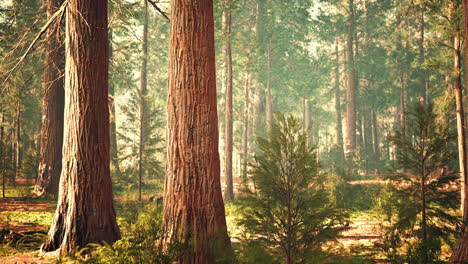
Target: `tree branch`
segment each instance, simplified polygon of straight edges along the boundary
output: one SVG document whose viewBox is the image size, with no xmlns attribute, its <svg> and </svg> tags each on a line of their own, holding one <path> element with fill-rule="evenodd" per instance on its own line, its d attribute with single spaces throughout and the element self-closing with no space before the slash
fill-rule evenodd
<svg viewBox="0 0 468 264">
<path fill-rule="evenodd" d="M 2 95 L 7 86 L 5 85 L 12 75 L 16 70 L 23 62 L 27 56 L 32 50 L 34 46 L 39 40 L 44 33 L 46 32 L 50 25 L 52 25 L 55 21 L 58 18 L 62 19 L 63 14 L 70 0 L 66 0 L 62 5 L 49 19 L 46 23 L 41 29 L 36 36 L 25 52 L 18 61 L 15 65 L 10 71 L 3 82 L 2 81 L 2 86 L 4 86 L 0 95 Z"/>
<path fill-rule="evenodd" d="M 163 16 L 169 21 L 170 21 L 170 20 L 166 13 L 159 8 L 156 3 L 152 0 L 145 0 L 149 3 Z"/>
</svg>

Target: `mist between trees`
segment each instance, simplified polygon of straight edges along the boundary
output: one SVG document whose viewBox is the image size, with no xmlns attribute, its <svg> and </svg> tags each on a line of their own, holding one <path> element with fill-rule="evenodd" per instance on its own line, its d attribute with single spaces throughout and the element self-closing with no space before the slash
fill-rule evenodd
<svg viewBox="0 0 468 264">
<path fill-rule="evenodd" d="M 105 0 L 0 0 L 0 176 L 2 197 L 0 201 L 0 263 L 51 261 L 57 262 L 104 263 L 468 263 L 468 205 L 466 137 L 467 50 L 468 0 L 289 0 L 140 0 L 109 1 Z"/>
</svg>

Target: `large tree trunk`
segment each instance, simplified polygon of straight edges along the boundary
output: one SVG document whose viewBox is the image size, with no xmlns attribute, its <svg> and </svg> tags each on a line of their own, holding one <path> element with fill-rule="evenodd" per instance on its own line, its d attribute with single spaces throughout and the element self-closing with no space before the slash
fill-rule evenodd
<svg viewBox="0 0 468 264">
<path fill-rule="evenodd" d="M 110 176 L 108 86 L 108 48 L 107 15 L 107 0 L 71 0 L 68 4 L 66 15 L 66 32 L 65 103 L 63 165 L 59 188 L 59 196 L 57 208 L 47 239 L 41 248 L 42 252 L 51 252 L 52 254 L 73 253 L 77 246 L 83 247 L 90 243 L 99 243 L 103 241 L 111 243 L 120 238 L 113 202 L 112 185 Z"/>
<path fill-rule="evenodd" d="M 64 73 L 65 59 L 63 43 L 63 32 L 61 32 L 62 27 L 58 24 L 48 29 L 47 33 L 46 52 L 43 87 L 43 114 L 41 132 L 41 139 L 40 162 L 38 168 L 38 175 L 33 193 L 36 196 L 41 196 L 45 194 L 57 195 L 60 175 L 62 167 L 63 120 L 64 116 L 64 98 L 65 94 L 63 76 Z M 47 0 L 47 16 L 51 17 L 63 3 L 63 0 Z"/>
<path fill-rule="evenodd" d="M 354 31 L 354 0 L 348 0 L 349 16 L 349 20 L 347 42 L 347 65 L 346 69 L 347 73 L 347 98 L 346 133 L 345 152 L 348 160 L 352 159 L 355 154 L 356 146 L 356 112 L 355 105 L 356 101 L 355 94 L 355 87 L 356 83 L 355 78 L 354 55 L 353 47 Z"/>
<path fill-rule="evenodd" d="M 226 123 L 225 130 L 225 181 L 226 187 L 224 195 L 225 200 L 229 201 L 234 199 L 233 184 L 232 162 L 233 142 L 233 121 L 232 117 L 233 109 L 233 93 L 233 81 L 232 64 L 231 41 L 231 7 L 228 2 L 223 13 L 224 25 L 225 40 L 224 47 L 224 51 L 226 59 L 226 65 L 227 71 L 225 88 L 226 88 L 225 94 L 226 98 L 225 113 L 225 119 Z"/>
<path fill-rule="evenodd" d="M 141 201 L 142 199 L 142 182 L 144 170 L 143 166 L 144 160 L 144 147 L 146 140 L 145 126 L 147 126 L 146 121 L 146 104 L 147 82 L 148 43 L 148 2 L 144 0 L 144 18 L 143 39 L 142 66 L 141 70 L 140 83 L 140 91 L 139 95 L 140 97 L 139 104 L 140 102 L 139 111 L 140 111 L 139 122 L 140 127 L 139 130 L 139 137 L 138 170 L 138 200 Z"/>
<path fill-rule="evenodd" d="M 457 29 L 454 44 L 454 74 L 456 74 L 454 81 L 454 90 L 456 98 L 457 119 L 458 144 L 461 187 L 461 196 L 463 220 L 463 232 L 456 244 L 452 255 L 448 263 L 468 263 L 468 208 L 467 193 L 468 189 L 466 185 L 468 180 L 467 175 L 466 139 L 466 132 L 464 116 L 461 77 L 461 29 Z M 468 40 L 468 0 L 464 0 L 463 3 L 464 25 L 465 31 L 464 35 L 465 39 Z M 468 46 L 465 40 L 465 64 L 468 63 Z M 453 9 L 451 13 L 456 14 L 457 7 L 454 1 L 449 2 L 451 3 Z M 467 86 L 468 84 L 468 76 L 465 75 L 465 80 Z"/>
<path fill-rule="evenodd" d="M 336 63 L 335 74 L 335 89 L 334 94 L 335 106 L 336 132 L 336 136 L 337 140 L 336 143 L 339 149 L 339 153 L 340 155 L 339 159 L 340 166 L 343 166 L 344 158 L 344 148 L 343 141 L 342 122 L 341 104 L 340 85 L 340 67 L 339 50 L 339 46 L 338 39 L 337 37 L 335 48 Z"/>
<path fill-rule="evenodd" d="M 163 247 L 167 250 L 171 242 L 175 241 L 186 245 L 186 249 L 175 263 L 216 263 L 217 259 L 231 257 L 232 251 L 226 227 L 225 213 L 220 184 L 220 163 L 218 151 L 218 125 L 216 87 L 214 41 L 213 0 L 171 0 L 171 23 L 169 61 L 169 82 L 168 100 L 167 161 L 164 200 L 163 223 L 164 236 L 161 240 Z"/>
</svg>

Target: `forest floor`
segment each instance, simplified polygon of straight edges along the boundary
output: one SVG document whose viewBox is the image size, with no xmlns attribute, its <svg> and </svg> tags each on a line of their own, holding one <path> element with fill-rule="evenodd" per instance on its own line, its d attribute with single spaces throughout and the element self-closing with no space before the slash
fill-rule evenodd
<svg viewBox="0 0 468 264">
<path fill-rule="evenodd" d="M 22 198 L 20 197 L 28 197 L 32 186 L 30 182 L 24 182 L 13 188 L 8 189 L 6 194 L 8 198 L 0 198 L 0 231 L 5 230 L 20 234 L 40 232 L 37 236 L 32 238 L 32 241 L 25 242 L 20 239 L 14 243 L 2 244 L 2 235 L 0 232 L 0 263 L 4 264 L 43 263 L 54 263 L 38 256 L 38 250 L 43 240 L 51 222 L 56 206 L 56 202 L 52 199 L 44 199 Z M 377 245 L 380 241 L 382 233 L 381 221 L 379 221 L 377 216 L 372 211 L 359 211 L 351 214 L 349 229 L 343 232 L 337 241 L 328 243 L 324 248 L 337 256 L 352 256 L 372 261 L 372 263 L 385 263 L 383 254 L 378 249 Z M 143 203 L 138 203 L 132 200 L 136 200 L 136 194 L 129 195 L 123 191 L 116 191 L 115 202 L 119 222 L 136 212 L 134 211 L 139 209 Z M 233 221 L 235 215 L 227 208 L 227 217 L 228 227 L 235 237 L 235 221 Z M 148 200 L 151 195 L 143 195 L 143 200 Z"/>
<path fill-rule="evenodd" d="M 14 198 L 4 198 L 0 200 L 0 230 L 3 229 L 18 233 L 34 231 L 47 231 L 55 209 L 55 203 L 51 201 Z M 357 214 L 352 217 L 348 231 L 343 232 L 337 242 L 329 243 L 326 247 L 337 254 L 358 254 L 364 257 L 373 255 L 375 259 L 375 243 L 379 241 L 380 235 L 380 230 L 379 221 L 372 219 L 372 217 L 366 214 Z M 10 248 L 0 246 L 0 263 L 8 264 L 39 263 L 52 263 L 38 256 L 38 251 L 39 243 L 32 246 L 34 247 L 21 246 Z M 377 258 L 373 263 L 386 263 Z M 117 196 L 116 203 L 123 198 Z"/>
</svg>

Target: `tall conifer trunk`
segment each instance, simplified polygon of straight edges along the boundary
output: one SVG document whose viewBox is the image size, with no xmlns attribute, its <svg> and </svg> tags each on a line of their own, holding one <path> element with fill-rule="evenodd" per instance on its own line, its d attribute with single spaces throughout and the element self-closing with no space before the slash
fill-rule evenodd
<svg viewBox="0 0 468 264">
<path fill-rule="evenodd" d="M 247 182 L 247 173 L 248 157 L 249 143 L 248 145 L 249 127 L 249 122 L 250 114 L 249 116 L 250 98 L 250 76 L 247 72 L 245 87 L 244 88 L 244 107 L 245 107 L 244 111 L 244 115 L 243 136 L 243 145 L 242 150 L 243 154 L 242 173 L 242 182 L 245 183 Z"/>
<path fill-rule="evenodd" d="M 354 0 L 348 0 L 349 17 L 347 37 L 347 53 L 346 51 L 347 58 L 346 62 L 347 80 L 347 88 L 346 93 L 347 97 L 346 126 L 346 132 L 345 153 L 348 160 L 352 159 L 355 154 L 356 148 L 356 106 L 355 108 L 356 100 L 355 95 L 356 91 L 355 87 L 356 85 L 355 76 L 354 55 L 354 51 L 353 47 L 354 43 Z"/>
<path fill-rule="evenodd" d="M 268 133 L 271 132 L 272 125 L 273 119 L 273 112 L 271 84 L 271 65 L 272 67 L 271 59 L 271 43 L 269 43 L 267 47 L 267 67 L 266 88 L 266 128 Z"/>
<path fill-rule="evenodd" d="M 139 103 L 139 109 L 140 113 L 139 120 L 140 129 L 139 127 L 138 166 L 138 200 L 141 201 L 142 199 L 142 185 L 144 170 L 143 166 L 144 160 L 144 156 L 146 137 L 145 129 L 147 117 L 146 116 L 146 105 L 147 83 L 147 77 L 148 69 L 147 71 L 148 57 L 148 1 L 144 1 L 144 17 L 143 40 L 142 65 L 141 71 L 140 82 L 140 90 L 139 94 L 140 98 Z"/>
<path fill-rule="evenodd" d="M 232 252 L 226 226 L 225 213 L 220 184 L 220 163 L 218 151 L 218 126 L 215 65 L 213 0 L 171 0 L 171 29 L 170 33 L 168 97 L 167 160 L 164 199 L 163 222 L 164 237 L 160 241 L 166 250 L 172 241 L 185 244 L 187 248 L 175 263 L 192 263 L 197 264 L 214 263 L 221 258 L 225 259 L 231 256 Z"/>
<path fill-rule="evenodd" d="M 343 166 L 344 158 L 344 151 L 342 125 L 341 99 L 340 88 L 340 67 L 339 46 L 339 42 L 337 37 L 335 48 L 335 57 L 336 55 L 335 61 L 336 65 L 335 70 L 335 79 L 334 90 L 335 88 L 334 95 L 335 105 L 336 133 L 337 140 L 336 142 L 339 149 L 340 157 L 339 161 L 341 166 Z"/>
<path fill-rule="evenodd" d="M 38 177 L 33 191 L 34 195 L 39 196 L 46 194 L 57 195 L 60 175 L 62 167 L 63 122 L 64 116 L 64 98 L 65 94 L 63 77 L 65 64 L 65 59 L 63 41 L 63 33 L 61 29 L 61 25 L 57 23 L 50 28 L 47 33 L 46 48 L 46 53 L 43 86 L 43 114 L 41 132 L 41 139 L 40 162 L 38 168 Z M 47 0 L 47 16 L 50 18 L 62 4 L 64 0 Z"/>
<path fill-rule="evenodd" d="M 226 88 L 225 94 L 226 98 L 225 113 L 225 119 L 226 123 L 225 130 L 225 181 L 226 187 L 224 195 L 225 200 L 229 201 L 234 199 L 233 184 L 232 162 L 233 144 L 233 116 L 232 118 L 233 110 L 233 82 L 232 63 L 231 40 L 231 28 L 232 24 L 231 17 L 231 6 L 228 0 L 228 2 L 223 13 L 224 23 L 225 40 L 224 47 L 224 51 L 226 59 L 226 65 L 227 71 L 225 88 Z"/>
<path fill-rule="evenodd" d="M 109 80 L 109 93 L 111 98 L 109 108 L 110 106 L 110 153 L 111 163 L 115 171 L 118 172 L 120 171 L 118 157 L 118 147 L 117 140 L 116 115 L 115 108 L 116 102 L 116 98 L 114 85 Z M 112 43 L 113 35 L 112 30 L 113 29 L 109 28 L 109 61 L 112 65 L 113 55 L 113 50 Z"/>
<path fill-rule="evenodd" d="M 2 165 L 0 168 L 0 173 L 2 177 L 2 197 L 5 198 L 6 196 L 5 192 L 6 186 L 5 164 L 5 158 L 6 160 L 5 154 L 6 154 L 4 141 L 4 133 L 5 127 L 4 129 L 5 116 L 3 108 L 1 111 L 0 128 L 0 164 Z"/>
<path fill-rule="evenodd" d="M 42 252 L 49 252 L 53 254 L 72 253 L 78 246 L 83 247 L 90 243 L 99 243 L 103 241 L 111 243 L 120 238 L 113 202 L 112 185 L 110 176 L 108 86 L 108 59 L 107 0 L 71 0 L 68 4 L 66 14 L 66 31 L 65 100 L 63 166 L 59 188 L 59 197 L 56 212 L 46 241 L 41 248 Z"/>
<path fill-rule="evenodd" d="M 420 26 L 420 30 L 419 49 L 419 60 L 420 66 L 421 68 L 425 60 L 425 27 L 426 21 L 425 23 L 424 6 L 424 2 L 421 2 L 421 11 L 419 20 Z M 428 97 L 427 93 L 428 88 L 428 84 L 426 75 L 426 71 L 423 69 L 421 69 L 420 78 L 420 87 L 421 91 L 420 94 L 420 100 L 421 100 L 425 103 L 427 103 Z"/>
<path fill-rule="evenodd" d="M 462 88 L 461 79 L 461 29 L 458 27 L 455 33 L 454 48 L 454 74 L 456 74 L 454 81 L 454 90 L 456 98 L 458 143 L 459 155 L 459 160 L 461 183 L 461 191 L 463 222 L 463 231 L 455 246 L 453 254 L 450 258 L 449 263 L 468 263 L 468 217 L 467 172 L 466 141 L 466 125 L 463 106 Z M 463 0 L 464 27 L 465 49 L 465 64 L 468 63 L 468 45 L 466 41 L 468 38 L 468 0 Z M 456 14 L 458 6 L 456 6 L 455 1 L 451 1 L 452 9 L 452 14 Z M 467 90 L 468 88 L 468 76 L 465 74 L 465 84 Z"/>
</svg>

